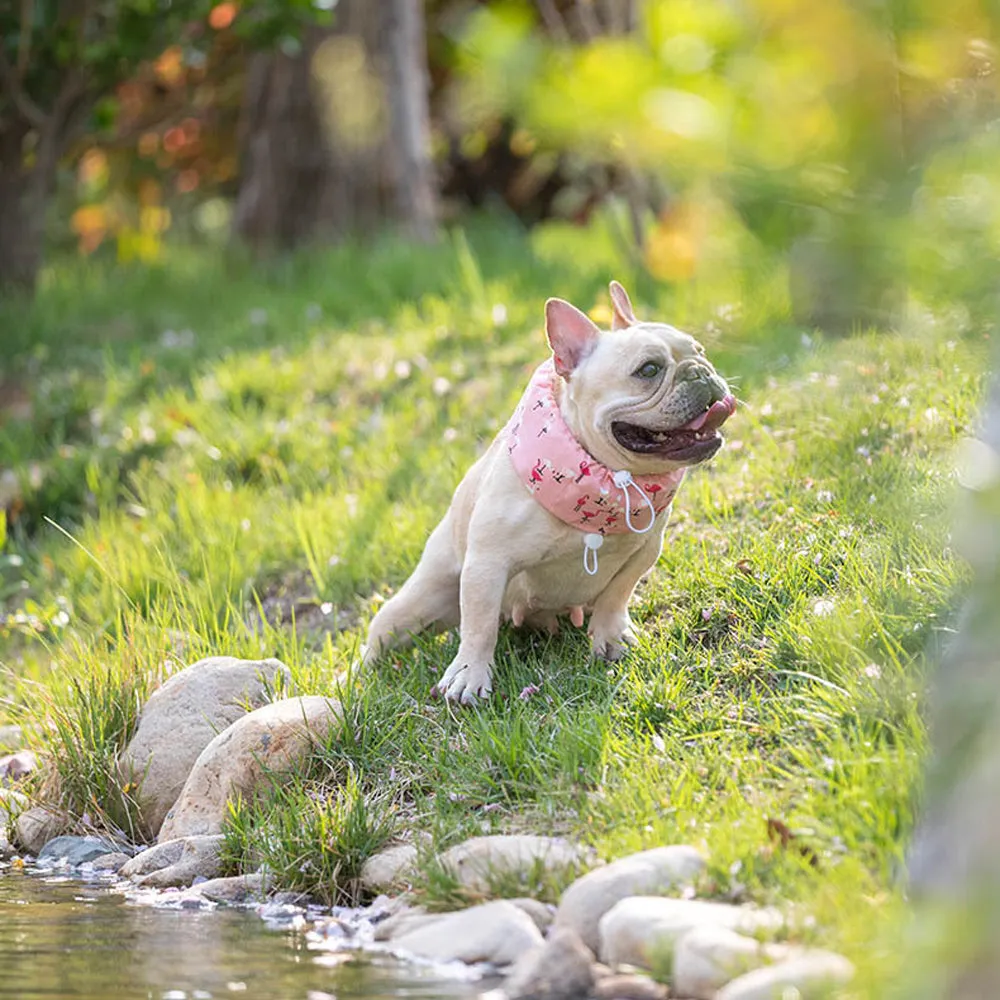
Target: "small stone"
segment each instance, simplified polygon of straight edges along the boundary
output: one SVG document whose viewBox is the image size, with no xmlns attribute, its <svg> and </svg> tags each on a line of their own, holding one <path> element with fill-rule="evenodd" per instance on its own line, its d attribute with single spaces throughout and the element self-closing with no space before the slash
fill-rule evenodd
<svg viewBox="0 0 1000 1000">
<path fill-rule="evenodd" d="M 118 852 L 121 848 L 110 840 L 93 836 L 59 836 L 48 841 L 38 853 L 37 861 L 42 864 L 64 863 L 74 867 L 93 861 L 103 855 Z"/>
<path fill-rule="evenodd" d="M 494 878 L 515 877 L 528 878 L 540 871 L 556 871 L 579 867 L 593 860 L 592 853 L 562 838 L 531 835 L 495 835 L 472 838 L 444 852 L 439 859 L 442 866 L 452 872 L 463 887 L 479 892 L 488 892 Z"/>
<path fill-rule="evenodd" d="M 214 902 L 235 905 L 242 904 L 252 901 L 263 901 L 264 893 L 264 874 L 255 874 L 216 878 L 197 883 L 190 891 Z"/>
<path fill-rule="evenodd" d="M 91 863 L 92 870 L 98 872 L 109 872 L 118 873 L 120 870 L 130 859 L 130 855 L 120 852 L 113 852 L 96 857 Z"/>
<path fill-rule="evenodd" d="M 426 927 L 442 919 L 446 915 L 441 913 L 429 914 L 423 906 L 414 907 L 404 906 L 377 924 L 374 931 L 374 941 L 387 941 L 393 938 L 398 938 L 418 929 Z"/>
<path fill-rule="evenodd" d="M 275 774 L 295 768 L 313 745 L 324 739 L 342 713 L 337 700 L 319 696 L 305 696 L 273 702 L 244 715 L 212 739 L 197 758 L 177 800 L 166 815 L 158 839 L 163 840 L 220 833 L 227 814 L 229 801 L 241 795 L 248 800 Z"/>
<path fill-rule="evenodd" d="M 694 848 L 683 845 L 656 848 L 622 858 L 586 874 L 577 880 L 562 894 L 554 925 L 568 927 L 576 931 L 587 946 L 596 952 L 599 947 L 598 924 L 603 915 L 622 899 L 638 894 L 664 893 L 692 880 L 705 866 L 704 860 Z"/>
<path fill-rule="evenodd" d="M 187 837 L 161 843 L 135 856 L 120 871 L 121 876 L 133 879 L 139 885 L 152 888 L 163 888 L 175 886 L 189 886 L 198 875 L 211 880 L 221 875 L 221 848 L 224 839 L 222 835 Z"/>
<path fill-rule="evenodd" d="M 18 815 L 15 821 L 13 842 L 31 855 L 37 855 L 47 842 L 59 835 L 67 827 L 67 821 L 64 815 L 46 806 L 37 806 L 26 810 Z"/>
<path fill-rule="evenodd" d="M 555 912 L 555 907 L 527 897 L 516 897 L 508 901 L 529 915 L 543 935 L 553 923 Z"/>
<path fill-rule="evenodd" d="M 37 757 L 32 751 L 22 750 L 17 752 L 0 757 L 0 783 L 11 784 L 22 779 L 37 768 Z"/>
<path fill-rule="evenodd" d="M 599 932 L 600 946 L 598 954 L 601 960 L 612 966 L 630 964 L 645 969 L 650 969 L 655 959 L 672 954 L 680 938 L 695 927 L 709 924 L 747 933 L 780 928 L 783 924 L 783 916 L 777 910 L 735 906 L 708 901 L 636 896 L 623 899 L 607 912 L 600 922 Z"/>
<path fill-rule="evenodd" d="M 613 974 L 599 978 L 592 992 L 593 1000 L 666 1000 L 668 993 L 667 987 L 646 976 L 636 975 Z"/>
<path fill-rule="evenodd" d="M 794 958 L 755 970 L 739 977 L 718 991 L 715 1000 L 780 1000 L 792 994 L 798 1000 L 810 1000 L 829 997 L 831 990 L 850 981 L 854 973 L 854 967 L 847 959 L 834 953 L 811 949 Z"/>
<path fill-rule="evenodd" d="M 391 937 L 389 943 L 394 950 L 437 961 L 460 961 L 470 964 L 485 962 L 500 966 L 509 965 L 544 940 L 529 916 L 508 901 L 501 900 L 446 914 L 401 935 Z"/>
<path fill-rule="evenodd" d="M 564 928 L 555 928 L 545 943 L 523 956 L 516 964 L 504 986 L 504 991 L 510 1000 L 586 1000 L 594 984 L 592 965 L 594 961 L 593 953 L 584 945 L 575 932 Z"/>
<path fill-rule="evenodd" d="M 390 889 L 407 879 L 415 870 L 418 854 L 416 846 L 409 844 L 400 844 L 383 850 L 369 858 L 362 867 L 360 877 L 362 887 L 369 891 L 378 892 Z"/>
<path fill-rule="evenodd" d="M 682 936 L 676 945 L 672 968 L 672 983 L 678 995 L 696 1000 L 712 1000 L 719 989 L 734 978 L 761 966 L 790 957 L 794 951 L 786 945 L 766 944 L 717 924 L 705 924 L 695 927 Z"/>
<path fill-rule="evenodd" d="M 286 682 L 291 678 L 288 668 L 277 659 L 243 660 L 225 655 L 202 659 L 171 676 L 150 696 L 142 710 L 136 732 L 122 756 L 122 781 L 141 782 L 140 797 L 142 819 L 151 836 L 156 836 L 167 812 L 176 800 L 198 756 L 217 734 L 247 713 L 247 704 L 253 708 L 264 705 L 269 687 L 273 689 L 279 676 Z"/>
</svg>

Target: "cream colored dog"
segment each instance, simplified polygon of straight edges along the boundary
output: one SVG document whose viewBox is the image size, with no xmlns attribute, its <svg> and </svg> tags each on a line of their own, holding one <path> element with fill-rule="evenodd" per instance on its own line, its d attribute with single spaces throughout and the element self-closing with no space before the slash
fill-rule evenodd
<svg viewBox="0 0 1000 1000">
<path fill-rule="evenodd" d="M 603 333 L 584 313 L 559 298 L 545 303 L 546 333 L 554 356 L 537 370 L 514 416 L 459 484 L 447 514 L 431 534 L 417 568 L 398 593 L 374 616 L 362 654 L 364 664 L 423 629 L 460 627 L 460 648 L 434 689 L 448 699 L 469 705 L 491 693 L 492 659 L 501 619 L 556 630 L 556 615 L 566 614 L 580 627 L 587 611 L 594 655 L 613 661 L 635 640 L 627 606 L 636 585 L 658 560 L 670 504 L 686 469 L 715 455 L 723 440 L 717 429 L 735 411 L 735 401 L 694 338 L 668 325 L 638 322 L 623 286 L 612 281 L 613 331 Z"/>
</svg>

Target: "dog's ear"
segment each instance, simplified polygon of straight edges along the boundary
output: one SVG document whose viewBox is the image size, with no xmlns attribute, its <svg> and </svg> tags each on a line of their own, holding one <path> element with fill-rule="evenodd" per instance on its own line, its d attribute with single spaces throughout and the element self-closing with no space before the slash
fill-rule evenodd
<svg viewBox="0 0 1000 1000">
<path fill-rule="evenodd" d="M 609 289 L 613 307 L 613 313 L 612 330 L 620 330 L 635 325 L 639 322 L 635 314 L 628 295 L 623 286 L 618 281 L 614 280 L 610 283 Z"/>
<path fill-rule="evenodd" d="M 556 298 L 551 298 L 546 303 L 545 310 L 547 338 L 553 353 L 556 371 L 564 378 L 568 378 L 572 372 L 593 349 L 600 335 L 600 330 L 584 313 L 566 301 Z"/>
</svg>

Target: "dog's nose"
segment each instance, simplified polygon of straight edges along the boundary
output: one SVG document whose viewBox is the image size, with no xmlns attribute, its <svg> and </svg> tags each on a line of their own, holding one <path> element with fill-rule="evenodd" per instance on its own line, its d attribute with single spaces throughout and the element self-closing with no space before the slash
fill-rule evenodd
<svg viewBox="0 0 1000 1000">
<path fill-rule="evenodd" d="M 722 399 L 728 394 L 728 387 L 723 379 L 709 366 L 703 362 L 693 359 L 681 363 L 678 367 L 675 377 L 675 389 L 686 383 L 688 389 L 703 391 L 707 388 L 711 403 Z"/>
</svg>

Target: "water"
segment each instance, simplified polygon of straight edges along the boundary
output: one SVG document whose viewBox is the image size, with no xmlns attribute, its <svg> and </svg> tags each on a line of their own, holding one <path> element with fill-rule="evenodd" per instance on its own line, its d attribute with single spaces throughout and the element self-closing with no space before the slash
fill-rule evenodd
<svg viewBox="0 0 1000 1000">
<path fill-rule="evenodd" d="M 137 905 L 104 884 L 51 874 L 0 872 L 0 1000 L 208 1000 L 215 997 L 236 1000 L 347 1000 L 469 998 L 478 996 L 484 985 L 442 976 L 442 971 L 403 964 L 388 956 L 318 950 L 303 928 L 269 926 L 253 912 L 231 908 L 188 910 Z"/>
</svg>

